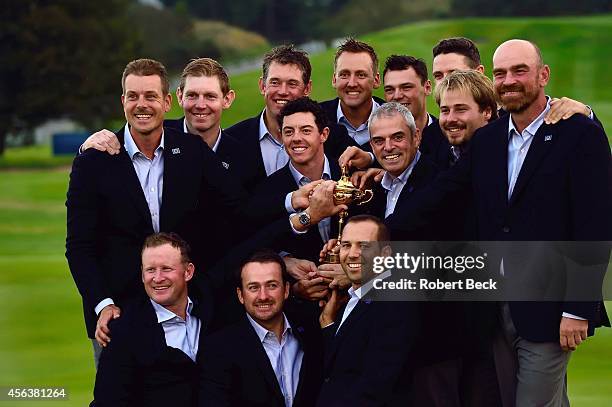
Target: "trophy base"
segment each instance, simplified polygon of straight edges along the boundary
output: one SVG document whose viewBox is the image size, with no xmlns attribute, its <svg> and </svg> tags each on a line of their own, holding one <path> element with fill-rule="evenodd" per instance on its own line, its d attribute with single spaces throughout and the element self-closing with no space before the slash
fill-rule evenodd
<svg viewBox="0 0 612 407">
<path fill-rule="evenodd" d="M 324 262 L 326 264 L 340 264 L 340 258 L 339 253 L 334 253 L 330 251 L 326 254 Z"/>
</svg>

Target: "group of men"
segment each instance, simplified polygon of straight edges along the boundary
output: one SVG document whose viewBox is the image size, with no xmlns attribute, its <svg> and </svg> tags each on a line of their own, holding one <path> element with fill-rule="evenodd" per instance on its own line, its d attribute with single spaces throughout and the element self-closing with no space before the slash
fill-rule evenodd
<svg viewBox="0 0 612 407">
<path fill-rule="evenodd" d="M 364 297 L 373 290 L 365 275 L 373 257 L 390 255 L 390 240 L 575 241 L 609 241 L 612 228 L 610 151 L 604 129 L 588 106 L 568 98 L 550 99 L 544 90 L 551 73 L 535 43 L 511 39 L 498 46 L 493 57 L 493 82 L 485 76 L 477 46 L 467 38 L 442 39 L 433 49 L 433 88 L 424 60 L 406 55 L 392 55 L 386 60 L 382 77 L 384 101 L 372 95 L 381 84 L 377 55 L 370 45 L 349 37 L 336 50 L 332 83 L 339 97 L 319 104 L 311 99 L 311 66 L 306 52 L 285 44 L 265 54 L 259 86 L 265 105 L 261 114 L 221 130 L 221 115 L 236 99 L 225 70 L 209 58 L 194 59 L 184 68 L 176 94 L 185 116 L 179 120 L 163 120 L 172 102 L 164 65 L 148 58 L 129 62 L 122 76 L 122 99 L 127 125 L 115 134 L 105 129 L 89 137 L 74 160 L 67 198 L 68 217 L 66 257 L 82 299 L 87 332 L 93 343 L 97 370 L 93 405 L 312 406 L 384 405 L 451 406 L 512 406 L 569 405 L 565 377 L 570 353 L 600 325 L 610 325 L 600 298 L 579 302 L 515 302 L 456 304 L 370 301 Z M 351 211 L 339 244 L 339 265 L 321 261 L 336 245 L 339 213 L 348 207 L 334 202 L 333 191 L 343 167 L 351 169 L 353 184 L 374 189 L 372 201 Z M 433 90 L 440 111 L 439 120 L 428 112 L 426 102 Z M 514 263 L 504 256 L 501 269 L 509 275 Z"/>
</svg>

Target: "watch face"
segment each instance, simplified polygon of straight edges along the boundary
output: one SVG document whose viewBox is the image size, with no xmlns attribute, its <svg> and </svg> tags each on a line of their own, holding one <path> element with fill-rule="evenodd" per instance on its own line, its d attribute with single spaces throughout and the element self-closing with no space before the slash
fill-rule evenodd
<svg viewBox="0 0 612 407">
<path fill-rule="evenodd" d="M 301 213 L 298 218 L 301 224 L 305 226 L 307 226 L 310 222 L 310 216 L 306 213 Z"/>
</svg>

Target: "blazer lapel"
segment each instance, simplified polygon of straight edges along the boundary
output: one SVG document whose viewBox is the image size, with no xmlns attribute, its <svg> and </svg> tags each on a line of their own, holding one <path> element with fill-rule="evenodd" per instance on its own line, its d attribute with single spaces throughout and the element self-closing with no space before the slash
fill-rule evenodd
<svg viewBox="0 0 612 407">
<path fill-rule="evenodd" d="M 121 145 L 119 155 L 118 153 L 119 167 L 119 174 L 118 178 L 123 185 L 123 189 L 133 202 L 135 205 L 138 211 L 145 219 L 150 227 L 150 233 L 153 233 L 153 229 L 151 217 L 147 202 L 135 169 L 130 156 L 129 155 L 124 146 L 124 140 L 123 129 L 116 134 Z"/>
<path fill-rule="evenodd" d="M 516 202 L 517 198 L 528 183 L 534 172 L 538 167 L 543 159 L 548 154 L 556 139 L 552 134 L 552 127 L 543 123 L 534 136 L 528 152 L 520 171 L 512 194 L 510 200 L 509 205 L 512 205 Z"/>
<path fill-rule="evenodd" d="M 499 119 L 504 123 L 498 134 L 499 139 L 497 143 L 492 143 L 492 147 L 490 157 L 490 161 L 488 161 L 488 166 L 489 171 L 483 171 L 480 175 L 488 178 L 488 185 L 491 185 L 496 192 L 494 200 L 497 208 L 504 210 L 508 207 L 508 122 L 508 118 Z"/>
<path fill-rule="evenodd" d="M 244 327 L 247 332 L 246 336 L 251 342 L 256 342 L 254 348 L 254 358 L 256 364 L 262 373 L 264 379 L 271 388 L 274 394 L 281 403 L 284 404 L 284 397 L 273 369 L 263 346 L 258 336 L 248 320 L 245 317 L 243 321 Z"/>
</svg>

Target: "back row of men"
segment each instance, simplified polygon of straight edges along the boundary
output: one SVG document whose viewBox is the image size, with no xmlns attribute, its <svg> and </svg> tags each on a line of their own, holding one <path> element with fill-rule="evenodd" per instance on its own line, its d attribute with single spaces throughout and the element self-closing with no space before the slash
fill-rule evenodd
<svg viewBox="0 0 612 407">
<path fill-rule="evenodd" d="M 433 92 L 424 61 L 410 56 L 389 56 L 383 71 L 384 101 L 371 95 L 380 84 L 376 52 L 365 43 L 349 38 L 337 48 L 332 82 L 339 98 L 319 104 L 309 99 L 311 67 L 307 55 L 292 46 L 280 46 L 265 54 L 259 88 L 265 100 L 264 112 L 222 131 L 221 114 L 235 99 L 226 73 L 216 61 L 204 58 L 191 61 L 184 70 L 176 94 L 186 116 L 178 120 L 163 120 L 172 103 L 165 69 L 159 62 L 145 59 L 129 62 L 121 80 L 127 125 L 116 134 L 103 130 L 88 138 L 74 162 L 68 193 L 67 259 L 82 298 L 87 331 L 99 360 L 94 405 L 161 405 L 172 400 L 204 405 L 568 405 L 565 376 L 570 353 L 599 325 L 609 324 L 602 301 L 521 303 L 388 305 L 358 300 L 366 294 L 360 276 L 375 240 L 612 240 L 610 151 L 604 130 L 589 107 L 567 98 L 551 99 L 543 92 L 551 73 L 535 43 L 512 39 L 498 46 L 493 58 L 494 83 L 484 76 L 477 47 L 467 38 L 450 38 L 433 47 L 433 74 L 440 121 L 426 111 L 426 98 Z M 353 169 L 353 182 L 362 187 L 373 184 L 374 198 L 347 226 L 341 242 L 341 265 L 318 263 L 337 231 L 337 214 L 347 207 L 333 204 L 332 191 L 344 165 Z M 158 232 L 178 232 L 193 248 L 191 261 L 180 238 L 165 234 L 144 238 Z M 270 254 L 250 256 L 264 246 L 283 254 L 282 261 Z M 348 289 L 350 299 L 344 306 L 338 298 Z M 189 297 L 182 287 L 193 277 Z M 216 330 L 209 342 L 199 340 Z M 374 245 L 376 254 L 389 248 Z M 513 267 L 505 258 L 504 271 Z"/>
</svg>

